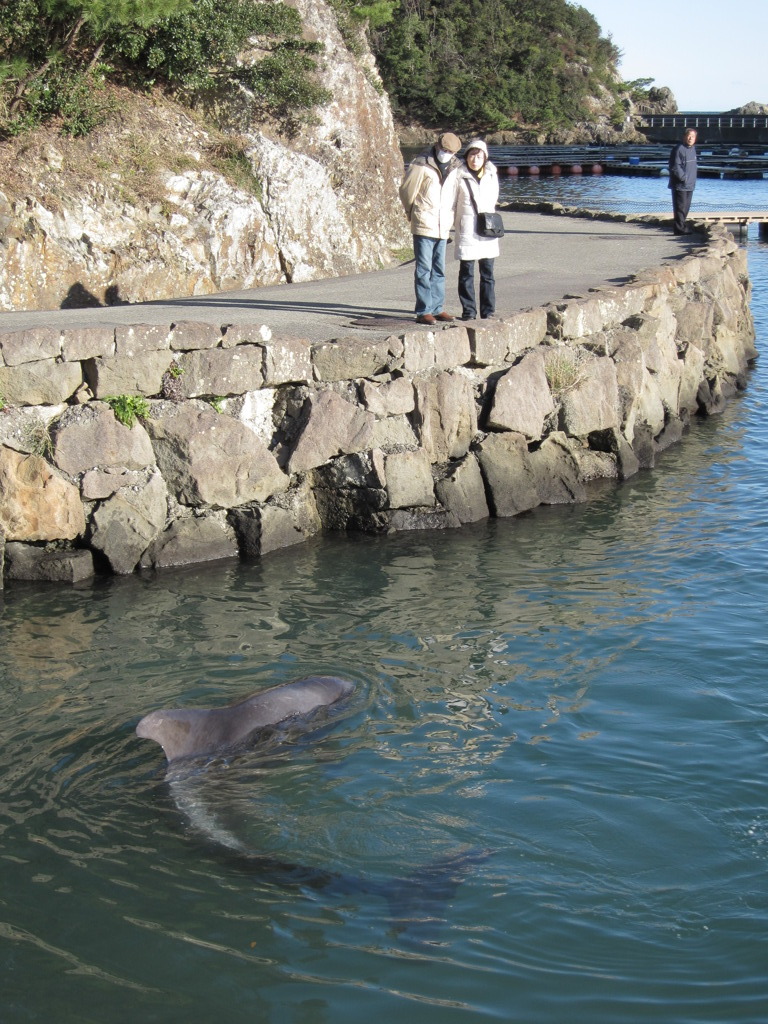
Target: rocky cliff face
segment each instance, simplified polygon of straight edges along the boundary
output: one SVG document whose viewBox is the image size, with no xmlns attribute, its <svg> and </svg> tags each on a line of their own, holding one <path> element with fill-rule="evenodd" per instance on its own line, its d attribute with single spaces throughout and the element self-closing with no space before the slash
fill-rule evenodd
<svg viewBox="0 0 768 1024">
<path fill-rule="evenodd" d="M 236 137 L 237 151 L 251 167 L 252 177 L 239 185 L 222 158 L 230 148 L 227 136 L 204 125 L 183 108 L 163 98 L 119 93 L 120 114 L 116 123 L 81 141 L 44 134 L 0 146 L 0 309 L 34 309 L 129 302 L 310 279 L 377 268 L 390 262 L 392 250 L 408 238 L 397 195 L 402 163 L 386 96 L 376 88 L 377 76 L 371 56 L 355 57 L 346 49 L 326 0 L 295 0 L 308 38 L 321 41 L 326 48 L 319 72 L 322 84 L 333 92 L 333 102 L 318 111 L 317 122 L 290 141 L 264 129 L 249 127 L 250 99 L 245 93 L 216 112 Z"/>
</svg>

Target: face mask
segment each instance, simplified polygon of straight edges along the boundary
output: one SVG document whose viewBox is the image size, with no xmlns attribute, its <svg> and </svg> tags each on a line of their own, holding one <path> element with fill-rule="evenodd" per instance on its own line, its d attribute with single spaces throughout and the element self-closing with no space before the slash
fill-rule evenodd
<svg viewBox="0 0 768 1024">
<path fill-rule="evenodd" d="M 447 151 L 440 149 L 436 149 L 436 158 L 439 163 L 445 163 L 449 162 L 453 155 L 453 154 Z"/>
</svg>

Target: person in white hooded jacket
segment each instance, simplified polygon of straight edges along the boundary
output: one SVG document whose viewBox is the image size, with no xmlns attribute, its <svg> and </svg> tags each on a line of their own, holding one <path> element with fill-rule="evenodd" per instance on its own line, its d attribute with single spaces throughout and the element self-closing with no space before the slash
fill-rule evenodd
<svg viewBox="0 0 768 1024">
<path fill-rule="evenodd" d="M 481 139 L 473 139 L 468 144 L 464 161 L 460 169 L 455 208 L 455 231 L 454 246 L 455 258 L 460 261 L 458 287 L 463 320 L 477 319 L 477 307 L 474 282 L 475 262 L 479 264 L 480 288 L 480 318 L 485 319 L 493 316 L 495 312 L 494 260 L 499 254 L 499 239 L 480 236 L 476 231 L 477 212 L 494 212 L 499 195 L 499 185 L 496 167 L 489 161 L 487 146 Z"/>
</svg>

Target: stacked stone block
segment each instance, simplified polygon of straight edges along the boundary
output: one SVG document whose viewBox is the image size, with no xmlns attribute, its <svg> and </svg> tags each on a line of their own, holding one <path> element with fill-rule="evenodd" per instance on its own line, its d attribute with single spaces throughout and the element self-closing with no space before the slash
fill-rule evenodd
<svg viewBox="0 0 768 1024">
<path fill-rule="evenodd" d="M 490 516 L 514 516 L 541 505 L 585 500 L 593 480 L 623 479 L 653 464 L 659 452 L 681 437 L 692 416 L 719 413 L 728 397 L 745 386 L 749 363 L 756 357 L 745 254 L 721 228 L 712 228 L 706 247 L 668 267 L 643 272 L 625 284 L 488 322 L 411 331 L 393 337 L 350 336 L 314 345 L 298 337 L 274 337 L 267 326 L 185 323 L 61 331 L 46 329 L 0 333 L 0 535 L 5 541 L 5 577 L 78 582 L 99 571 L 119 573 L 239 556 L 252 558 L 304 540 L 324 529 L 378 532 L 455 527 Z M 120 395 L 144 399 L 149 412 L 130 427 L 118 421 L 106 399 Z"/>
</svg>

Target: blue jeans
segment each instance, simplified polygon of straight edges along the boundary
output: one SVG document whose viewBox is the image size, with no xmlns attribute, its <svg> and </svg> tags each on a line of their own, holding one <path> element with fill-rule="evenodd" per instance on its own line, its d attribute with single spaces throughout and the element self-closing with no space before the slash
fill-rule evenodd
<svg viewBox="0 0 768 1024">
<path fill-rule="evenodd" d="M 463 319 L 475 319 L 477 314 L 474 281 L 475 261 L 461 260 L 459 267 L 458 290 L 462 308 Z M 480 279 L 480 312 L 481 318 L 487 318 L 493 316 L 495 312 L 494 258 L 478 259 Z"/>
<path fill-rule="evenodd" d="M 413 239 L 415 259 L 415 289 L 416 299 L 415 312 L 417 316 L 429 314 L 435 315 L 442 312 L 445 298 L 445 260 L 446 240 L 415 235 Z"/>
</svg>

